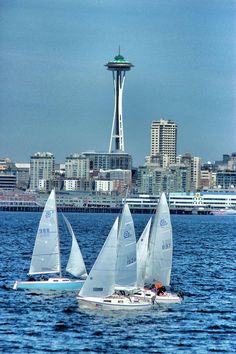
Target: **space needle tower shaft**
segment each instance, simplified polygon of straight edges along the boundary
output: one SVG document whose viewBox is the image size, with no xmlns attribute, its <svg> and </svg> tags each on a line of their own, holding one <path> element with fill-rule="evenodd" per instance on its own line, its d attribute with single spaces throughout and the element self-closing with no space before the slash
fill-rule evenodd
<svg viewBox="0 0 236 354">
<path fill-rule="evenodd" d="M 114 88 L 114 112 L 112 126 L 110 141 L 109 148 L 109 153 L 114 152 L 118 152 L 119 151 L 124 152 L 124 135 L 123 124 L 122 107 L 123 87 L 124 89 L 125 75 L 126 71 L 130 70 L 133 65 L 129 62 L 125 60 L 123 56 L 119 53 L 114 59 L 114 60 L 109 62 L 105 65 L 108 70 L 112 71 Z"/>
</svg>

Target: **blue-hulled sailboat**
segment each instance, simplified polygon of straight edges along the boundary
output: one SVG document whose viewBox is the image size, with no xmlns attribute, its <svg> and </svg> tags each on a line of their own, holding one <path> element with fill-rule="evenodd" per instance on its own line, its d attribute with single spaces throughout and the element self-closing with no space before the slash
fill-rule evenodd
<svg viewBox="0 0 236 354">
<path fill-rule="evenodd" d="M 37 233 L 32 257 L 29 272 L 29 279 L 26 281 L 17 280 L 14 284 L 13 289 L 16 290 L 25 290 L 25 289 L 38 292 L 54 290 L 55 291 L 73 291 L 81 289 L 82 286 L 87 276 L 87 272 L 81 252 L 70 223 L 64 215 L 64 219 L 72 238 L 72 244 L 69 259 L 65 270 L 78 279 L 71 279 L 66 277 L 62 277 L 60 245 L 58 222 L 55 191 L 53 188 L 45 205 L 43 213 L 39 225 Z M 51 275 L 49 274 L 60 275 L 57 277 L 50 277 L 46 280 L 45 275 Z M 35 276 L 41 276 L 40 279 L 36 279 Z"/>
</svg>

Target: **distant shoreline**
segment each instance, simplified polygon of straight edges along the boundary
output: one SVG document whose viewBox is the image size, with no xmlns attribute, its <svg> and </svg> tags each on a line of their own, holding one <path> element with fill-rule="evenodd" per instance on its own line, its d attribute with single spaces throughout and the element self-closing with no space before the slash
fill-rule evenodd
<svg viewBox="0 0 236 354">
<path fill-rule="evenodd" d="M 115 208 L 109 207 L 111 208 L 91 207 L 58 207 L 57 210 L 64 213 L 70 212 L 79 213 L 110 213 L 119 214 L 121 210 L 120 208 Z M 43 207 L 15 206 L 0 206 L 0 212 L 43 212 Z M 177 209 L 170 209 L 170 214 L 195 215 L 209 215 L 212 210 L 197 210 L 190 208 L 181 208 Z M 156 210 L 152 208 L 130 208 L 132 214 L 153 214 Z"/>
</svg>

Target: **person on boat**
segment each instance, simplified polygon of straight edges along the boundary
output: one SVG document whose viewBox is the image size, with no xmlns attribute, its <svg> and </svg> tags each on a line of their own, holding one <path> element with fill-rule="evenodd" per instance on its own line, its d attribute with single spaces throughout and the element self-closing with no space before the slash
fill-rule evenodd
<svg viewBox="0 0 236 354">
<path fill-rule="evenodd" d="M 155 288 L 156 290 L 157 296 L 161 296 L 165 295 L 166 291 L 166 289 L 161 282 L 159 282 L 155 284 Z"/>
<path fill-rule="evenodd" d="M 29 281 L 35 281 L 35 278 L 33 276 L 29 275 L 28 280 Z"/>
</svg>

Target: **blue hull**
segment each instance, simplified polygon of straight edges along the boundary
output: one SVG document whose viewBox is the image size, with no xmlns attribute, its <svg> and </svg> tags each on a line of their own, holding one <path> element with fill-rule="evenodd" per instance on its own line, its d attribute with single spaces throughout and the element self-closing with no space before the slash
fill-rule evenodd
<svg viewBox="0 0 236 354">
<path fill-rule="evenodd" d="M 49 280 L 35 281 L 16 281 L 13 287 L 14 290 L 22 290 L 41 291 L 79 291 L 82 287 L 84 283 L 84 280 L 72 280 L 64 278 L 50 278 Z"/>
</svg>

